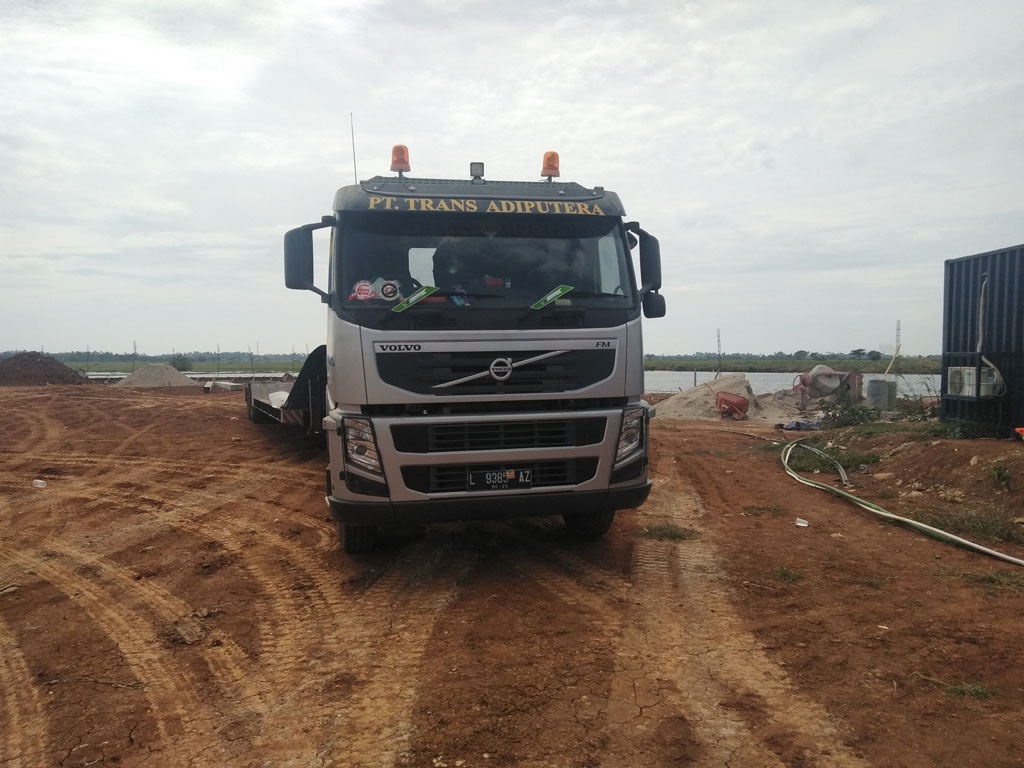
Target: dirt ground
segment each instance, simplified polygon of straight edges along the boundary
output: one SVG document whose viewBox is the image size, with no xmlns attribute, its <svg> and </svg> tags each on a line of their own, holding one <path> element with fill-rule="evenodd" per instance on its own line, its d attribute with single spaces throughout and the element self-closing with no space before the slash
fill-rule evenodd
<svg viewBox="0 0 1024 768">
<path fill-rule="evenodd" d="M 339 553 L 322 495 L 324 453 L 288 428 L 247 423 L 242 393 L 171 393 L 71 386 L 0 389 L 0 767 L 53 766 L 569 766 L 580 768 L 643 766 L 1024 766 L 1024 569 L 960 549 L 887 522 L 785 475 L 770 439 L 791 439 L 762 426 L 657 420 L 652 431 L 653 495 L 640 510 L 621 513 L 605 540 L 585 544 L 568 538 L 559 520 L 536 519 L 391 530 L 373 553 L 350 559 Z M 900 514 L 960 515 L 1024 515 L 1024 444 L 1006 441 L 923 439 L 917 433 L 843 434 L 831 436 L 838 449 L 876 452 L 881 461 L 851 475 L 854 492 Z M 978 539 L 1020 559 L 1024 546 Z"/>
</svg>

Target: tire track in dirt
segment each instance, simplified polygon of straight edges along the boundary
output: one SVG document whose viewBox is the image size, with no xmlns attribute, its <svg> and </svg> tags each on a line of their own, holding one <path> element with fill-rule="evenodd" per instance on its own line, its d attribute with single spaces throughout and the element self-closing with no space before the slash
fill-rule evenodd
<svg viewBox="0 0 1024 768">
<path fill-rule="evenodd" d="M 223 478 L 214 475 L 214 479 L 240 478 L 244 476 L 265 474 L 268 470 L 268 463 L 237 461 L 219 463 L 216 459 L 183 460 L 133 455 L 102 455 L 74 452 L 46 453 L 18 451 L 17 455 L 25 461 L 53 465 L 68 469 L 81 467 L 88 471 L 96 470 L 129 469 L 142 472 L 143 476 L 152 479 L 158 477 L 160 472 L 174 472 L 194 478 L 212 475 L 216 472 L 223 472 Z M 274 474 L 276 479 L 293 478 L 308 483 L 310 476 L 316 472 L 301 466 L 274 467 Z M 316 479 L 322 481 L 322 470 Z"/>
<path fill-rule="evenodd" d="M 741 765 L 776 766 L 799 764 L 839 768 L 865 765 L 846 748 L 828 714 L 798 692 L 782 669 L 769 659 L 754 636 L 746 631 L 732 606 L 716 549 L 706 536 L 702 503 L 676 471 L 676 459 L 661 459 L 655 475 L 661 478 L 640 514 L 641 521 L 668 522 L 698 531 L 697 538 L 681 543 L 642 541 L 637 546 L 634 572 L 639 620 L 632 631 L 628 622 L 624 647 L 643 649 L 641 657 L 622 666 L 626 673 L 638 661 L 643 679 L 659 681 L 657 698 L 683 710 L 701 747 L 696 766 Z M 666 613 L 664 606 L 675 606 L 675 610 Z"/>
<path fill-rule="evenodd" d="M 32 571 L 79 606 L 120 651 L 135 680 L 143 686 L 143 693 L 152 710 L 161 744 L 155 747 L 169 746 L 171 737 L 178 739 L 196 728 L 199 723 L 207 724 L 216 721 L 217 714 L 197 695 L 195 682 L 180 666 L 168 663 L 161 641 L 148 617 L 138 614 L 69 567 L 55 561 L 22 552 L 9 552 L 0 552 L 0 560 L 23 571 Z"/>
<path fill-rule="evenodd" d="M 47 548 L 65 559 L 85 567 L 91 581 L 120 604 L 132 606 L 138 612 L 151 614 L 158 633 L 164 633 L 186 645 L 197 645 L 199 654 L 212 673 L 218 687 L 223 691 L 222 697 L 229 701 L 236 699 L 239 685 L 255 680 L 262 687 L 263 681 L 260 669 L 252 664 L 243 650 L 223 633 L 214 633 L 215 646 L 199 647 L 198 643 L 211 635 L 195 615 L 196 608 L 146 579 L 141 579 L 132 571 L 112 561 L 82 549 L 51 541 Z M 261 711 L 260 702 L 256 699 L 246 699 L 257 713 Z"/>
<path fill-rule="evenodd" d="M 6 724 L 3 730 L 4 740 L 0 761 L 6 768 L 34 768 L 45 764 L 49 756 L 46 747 L 50 742 L 47 715 L 36 684 L 16 638 L 10 627 L 0 614 L 0 682 L 0 698 Z"/>
<path fill-rule="evenodd" d="M 259 519 L 286 514 L 272 494 L 258 500 L 224 503 L 223 498 L 237 498 L 236 488 L 207 489 L 190 491 L 175 508 L 154 511 L 149 522 L 162 521 L 167 525 L 216 542 L 238 557 L 237 564 L 248 571 L 266 598 L 265 608 L 270 614 L 260 625 L 260 661 L 268 680 L 258 688 L 267 692 L 265 730 L 250 736 L 251 744 L 265 754 L 314 760 L 327 745 L 337 744 L 342 751 L 362 750 L 366 761 L 374 762 L 387 752 L 395 756 L 408 739 L 409 715 L 405 714 L 382 731 L 378 708 L 385 701 L 392 710 L 400 700 L 408 714 L 412 705 L 409 681 L 416 679 L 416 668 L 437 617 L 449 601 L 456 583 L 473 563 L 465 560 L 447 563 L 440 586 L 426 595 L 420 584 L 436 575 L 445 552 L 414 549 L 390 565 L 387 573 L 361 594 L 346 594 L 341 588 L 337 562 L 326 553 L 267 533 Z M 323 679 L 359 689 L 359 706 L 347 701 L 328 701 L 310 711 L 308 690 L 323 686 Z M 260 488 L 248 482 L 246 490 L 259 496 Z M 373 675 L 352 675 L 350 670 L 372 670 Z M 403 617 L 398 626 L 391 620 L 394 616 Z M 290 735 L 281 742 L 277 733 Z M 331 530 L 324 523 L 314 528 Z"/>
</svg>

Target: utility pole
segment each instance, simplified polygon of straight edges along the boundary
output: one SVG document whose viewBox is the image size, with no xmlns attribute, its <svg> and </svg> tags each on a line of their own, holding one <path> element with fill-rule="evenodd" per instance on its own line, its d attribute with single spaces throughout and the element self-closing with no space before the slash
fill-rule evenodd
<svg viewBox="0 0 1024 768">
<path fill-rule="evenodd" d="M 722 370 L 721 334 L 720 328 L 716 329 L 717 339 L 717 344 L 718 364 L 715 376 L 715 379 L 719 378 Z"/>
</svg>

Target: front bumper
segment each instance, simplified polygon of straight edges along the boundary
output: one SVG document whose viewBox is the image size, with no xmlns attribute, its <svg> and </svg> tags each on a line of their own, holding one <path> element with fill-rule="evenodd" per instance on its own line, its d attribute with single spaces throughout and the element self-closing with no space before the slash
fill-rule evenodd
<svg viewBox="0 0 1024 768">
<path fill-rule="evenodd" d="M 572 491 L 537 494 L 521 494 L 472 496 L 416 501 L 393 502 L 385 500 L 370 502 L 328 497 L 331 514 L 335 521 L 344 524 L 380 524 L 418 522 L 427 523 L 463 520 L 479 520 L 563 514 L 593 513 L 638 507 L 647 499 L 651 488 L 650 479 L 641 484 L 591 491 Z"/>
</svg>

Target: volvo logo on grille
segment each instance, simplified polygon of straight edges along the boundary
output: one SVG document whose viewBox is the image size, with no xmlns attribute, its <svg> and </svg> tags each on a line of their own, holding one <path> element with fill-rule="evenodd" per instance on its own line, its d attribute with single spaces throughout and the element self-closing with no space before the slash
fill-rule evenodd
<svg viewBox="0 0 1024 768">
<path fill-rule="evenodd" d="M 489 367 L 490 376 L 496 381 L 505 381 L 510 377 L 513 369 L 511 358 L 499 358 L 492 361 Z"/>
<path fill-rule="evenodd" d="M 421 344 L 406 344 L 384 343 L 377 343 L 376 347 L 378 352 L 396 352 L 419 351 L 423 348 Z"/>
</svg>

